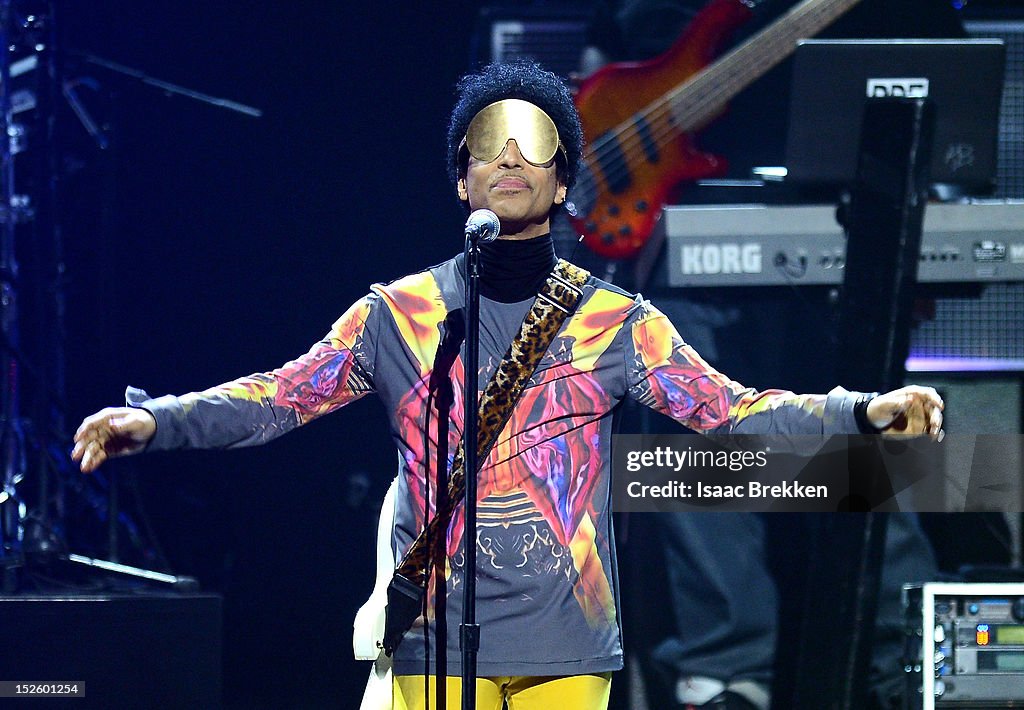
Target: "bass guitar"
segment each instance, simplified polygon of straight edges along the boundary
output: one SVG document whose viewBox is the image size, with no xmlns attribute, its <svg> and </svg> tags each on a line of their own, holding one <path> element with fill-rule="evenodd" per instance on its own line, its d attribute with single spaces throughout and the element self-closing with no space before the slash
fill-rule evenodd
<svg viewBox="0 0 1024 710">
<path fill-rule="evenodd" d="M 570 196 L 569 218 L 585 244 L 602 257 L 617 259 L 633 258 L 641 251 L 671 190 L 678 183 L 723 175 L 727 167 L 724 159 L 699 151 L 691 135 L 721 113 L 730 99 L 793 52 L 799 39 L 811 37 L 859 2 L 855 0 L 803 0 L 769 26 L 712 64 L 713 57 L 724 40 L 751 16 L 755 0 L 713 0 L 696 15 L 668 52 L 647 62 L 608 64 L 581 84 L 575 99 L 587 141 L 580 176 Z"/>
</svg>

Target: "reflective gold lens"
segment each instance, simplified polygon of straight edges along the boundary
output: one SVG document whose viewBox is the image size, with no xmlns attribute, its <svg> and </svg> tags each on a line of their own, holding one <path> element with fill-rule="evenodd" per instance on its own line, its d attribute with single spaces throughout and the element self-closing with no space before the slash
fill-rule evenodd
<svg viewBox="0 0 1024 710">
<path fill-rule="evenodd" d="M 532 103 L 518 99 L 505 99 L 489 105 L 477 113 L 470 123 L 466 134 L 465 143 L 471 155 L 479 161 L 491 162 L 501 155 L 508 141 L 514 139 L 523 158 L 532 164 L 539 166 L 547 165 L 554 157 L 560 146 L 557 129 L 551 118 L 543 111 Z"/>
</svg>

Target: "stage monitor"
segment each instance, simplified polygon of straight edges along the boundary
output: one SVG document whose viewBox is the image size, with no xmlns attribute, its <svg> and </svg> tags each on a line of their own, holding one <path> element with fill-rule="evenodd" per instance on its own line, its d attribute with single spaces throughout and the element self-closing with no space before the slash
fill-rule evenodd
<svg viewBox="0 0 1024 710">
<path fill-rule="evenodd" d="M 786 151 L 787 182 L 802 184 L 849 184 L 855 178 L 862 117 L 867 96 L 928 97 L 936 106 L 936 125 L 930 170 L 931 182 L 956 185 L 968 194 L 990 194 L 994 186 L 1000 101 L 1003 85 L 1005 52 L 1003 42 L 997 39 L 968 39 L 934 40 L 803 40 L 796 46 Z"/>
</svg>

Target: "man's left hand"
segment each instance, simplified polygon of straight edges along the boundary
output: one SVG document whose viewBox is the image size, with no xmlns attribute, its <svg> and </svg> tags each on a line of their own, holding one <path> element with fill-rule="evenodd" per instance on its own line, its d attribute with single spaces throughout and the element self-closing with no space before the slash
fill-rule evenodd
<svg viewBox="0 0 1024 710">
<path fill-rule="evenodd" d="M 868 403 L 866 410 L 867 419 L 875 428 L 882 430 L 884 436 L 905 437 L 928 436 L 940 442 L 944 435 L 942 428 L 944 402 L 934 388 L 911 385 L 877 396 Z"/>
</svg>

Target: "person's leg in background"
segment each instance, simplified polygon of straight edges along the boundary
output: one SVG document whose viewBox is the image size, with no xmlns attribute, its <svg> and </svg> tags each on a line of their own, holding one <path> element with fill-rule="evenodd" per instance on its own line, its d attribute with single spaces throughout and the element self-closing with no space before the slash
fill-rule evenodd
<svg viewBox="0 0 1024 710">
<path fill-rule="evenodd" d="M 653 648 L 651 656 L 672 689 L 678 707 L 762 710 L 768 709 L 777 634 L 778 597 L 766 562 L 763 523 L 757 515 L 745 513 L 664 513 L 653 516 L 664 547 L 669 599 L 675 622 L 674 633 Z"/>
</svg>

